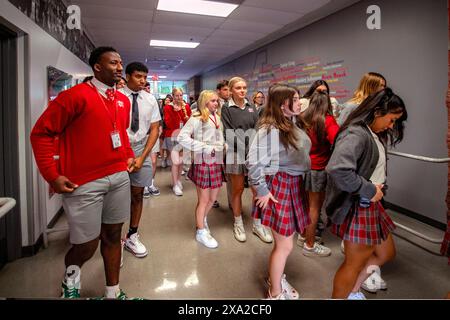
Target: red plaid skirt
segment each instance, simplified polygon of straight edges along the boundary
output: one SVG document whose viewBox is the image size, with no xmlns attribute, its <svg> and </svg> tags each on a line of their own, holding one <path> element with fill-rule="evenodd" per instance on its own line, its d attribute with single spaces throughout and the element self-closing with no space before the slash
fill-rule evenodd
<svg viewBox="0 0 450 320">
<path fill-rule="evenodd" d="M 395 225 L 389 216 L 388 216 L 380 202 L 372 203 L 370 207 L 366 208 L 360 207 L 358 202 L 356 202 L 341 225 L 332 224 L 331 228 L 331 232 L 344 240 L 359 244 L 372 245 L 380 244 L 381 242 L 386 240 L 388 235 L 395 229 Z"/>
<path fill-rule="evenodd" d="M 444 238 L 441 248 L 441 254 L 448 257 L 448 263 L 450 266 L 450 217 L 448 220 L 447 229 Z"/>
<path fill-rule="evenodd" d="M 278 203 L 270 201 L 265 209 L 256 206 L 256 202 L 253 204 L 252 217 L 261 219 L 262 224 L 269 227 L 279 234 L 287 237 L 291 236 L 294 232 L 303 233 L 307 225 L 311 224 L 307 204 L 308 203 L 302 184 L 302 176 L 293 176 L 283 172 L 278 172 L 275 176 L 266 176 L 266 180 L 268 188 Z"/>
<path fill-rule="evenodd" d="M 209 189 L 207 188 L 213 189 L 222 187 L 222 182 L 225 181 L 225 178 L 222 164 L 214 164 L 216 163 L 208 164 L 204 163 L 198 164 L 193 163 L 190 168 L 188 172 L 188 176 L 191 181 L 197 186 L 203 189 Z"/>
</svg>

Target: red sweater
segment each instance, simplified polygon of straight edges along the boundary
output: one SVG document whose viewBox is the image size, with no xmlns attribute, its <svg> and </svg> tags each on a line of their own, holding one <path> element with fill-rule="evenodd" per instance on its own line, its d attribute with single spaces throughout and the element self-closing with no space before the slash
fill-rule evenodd
<svg viewBox="0 0 450 320">
<path fill-rule="evenodd" d="M 171 137 L 174 131 L 178 130 L 181 128 L 180 124 L 185 125 L 191 115 L 191 111 L 190 107 L 187 103 L 185 106 L 186 114 L 182 109 L 178 111 L 174 111 L 173 106 L 171 105 L 166 105 L 163 110 L 165 127 L 163 133 L 163 137 Z"/>
<path fill-rule="evenodd" d="M 76 86 L 59 94 L 56 99 L 49 103 L 48 107 L 37 121 L 31 133 L 31 143 L 38 167 L 45 180 L 51 182 L 61 175 L 65 176 L 74 183 L 80 185 L 127 169 L 127 158 L 135 158 L 130 146 L 126 130 L 129 124 L 130 104 L 129 99 L 120 92 L 116 92 L 116 96 L 113 102 L 108 101 L 98 94 L 95 88 L 85 83 Z M 114 149 L 112 144 L 111 133 L 114 129 L 113 123 L 116 111 L 117 110 L 116 125 L 121 137 L 122 147 Z M 54 143 L 55 137 L 59 137 L 59 145 L 57 150 Z M 53 156 L 59 153 L 60 161 L 54 161 Z M 100 99 L 104 99 L 104 105 Z"/>
<path fill-rule="evenodd" d="M 326 143 L 319 143 L 317 137 L 317 136 L 313 130 L 308 130 L 308 136 L 310 137 L 311 143 L 310 155 L 311 163 L 311 170 L 324 170 L 331 156 L 331 146 L 333 145 L 336 135 L 339 130 L 339 127 L 334 117 L 330 115 L 326 115 L 325 121 Z"/>
</svg>

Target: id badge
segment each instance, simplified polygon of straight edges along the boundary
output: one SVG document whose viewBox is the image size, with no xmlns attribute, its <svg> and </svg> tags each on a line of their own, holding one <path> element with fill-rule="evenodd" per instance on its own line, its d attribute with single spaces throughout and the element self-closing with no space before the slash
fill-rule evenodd
<svg viewBox="0 0 450 320">
<path fill-rule="evenodd" d="M 115 131 L 111 132 L 111 138 L 112 140 L 113 148 L 116 149 L 122 146 L 122 145 L 119 132 L 118 131 Z"/>
</svg>

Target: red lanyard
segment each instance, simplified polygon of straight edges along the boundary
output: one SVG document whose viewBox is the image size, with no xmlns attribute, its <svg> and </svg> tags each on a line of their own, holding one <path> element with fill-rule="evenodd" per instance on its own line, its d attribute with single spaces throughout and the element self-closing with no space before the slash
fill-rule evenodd
<svg viewBox="0 0 450 320">
<path fill-rule="evenodd" d="M 212 116 L 210 115 L 209 114 L 209 119 L 213 122 L 217 130 L 218 128 L 219 130 L 219 125 L 218 125 L 215 113 L 214 114 L 214 119 L 210 117 Z"/>
<path fill-rule="evenodd" d="M 101 96 L 97 88 L 90 82 L 90 85 L 93 87 L 97 94 L 100 100 L 105 108 L 112 123 L 115 131 L 116 129 L 117 109 L 117 104 L 115 104 L 115 110 L 114 119 L 112 119 L 111 114 L 108 108 L 105 103 L 103 98 Z"/>
</svg>

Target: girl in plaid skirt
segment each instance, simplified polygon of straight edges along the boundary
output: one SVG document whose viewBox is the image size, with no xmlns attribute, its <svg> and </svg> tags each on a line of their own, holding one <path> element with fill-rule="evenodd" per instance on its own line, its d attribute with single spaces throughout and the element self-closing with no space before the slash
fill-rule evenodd
<svg viewBox="0 0 450 320">
<path fill-rule="evenodd" d="M 198 203 L 196 209 L 196 223 L 197 229 L 196 236 L 196 240 L 209 248 L 216 248 L 218 245 L 217 241 L 211 236 L 207 221 L 207 215 L 217 198 L 218 193 L 224 179 L 224 175 L 222 166 L 223 160 L 223 153 L 225 146 L 220 118 L 218 98 L 217 94 L 212 91 L 206 90 L 201 92 L 198 102 L 198 110 L 187 122 L 178 135 L 178 141 L 184 148 L 193 152 L 193 162 L 188 173 L 188 177 L 196 185 L 198 198 Z"/>
<path fill-rule="evenodd" d="M 379 267 L 395 257 L 395 247 L 391 233 L 395 226 L 381 204 L 386 177 L 386 151 L 385 146 L 389 143 L 392 147 L 403 139 L 404 122 L 407 118 L 407 112 L 402 99 L 393 93 L 391 89 L 387 88 L 370 96 L 356 109 L 349 116 L 341 128 L 336 139 L 333 153 L 326 169 L 329 175 L 325 207 L 331 222 L 332 232 L 344 240 L 345 259 L 335 275 L 333 291 L 333 298 L 366 299 L 359 289 L 365 280 L 371 277 L 374 283 L 370 286 L 366 285 L 366 290 L 382 289 L 386 285 L 379 275 Z"/>
<path fill-rule="evenodd" d="M 302 123 L 300 119 L 294 120 L 300 113 L 299 93 L 297 89 L 286 85 L 277 85 L 270 86 L 268 96 L 268 102 L 262 114 L 258 125 L 259 129 L 251 145 L 246 164 L 249 171 L 249 180 L 257 195 L 253 208 L 253 217 L 261 219 L 262 224 L 272 229 L 273 236 L 275 243 L 269 261 L 269 277 L 267 281 L 269 288 L 267 297 L 273 299 L 298 299 L 299 293 L 287 282 L 284 270 L 287 259 L 293 248 L 293 240 L 295 232 L 302 233 L 310 222 L 303 189 L 303 176 L 310 168 L 310 162 L 309 153 L 311 145 L 310 139 L 300 126 Z"/>
</svg>

